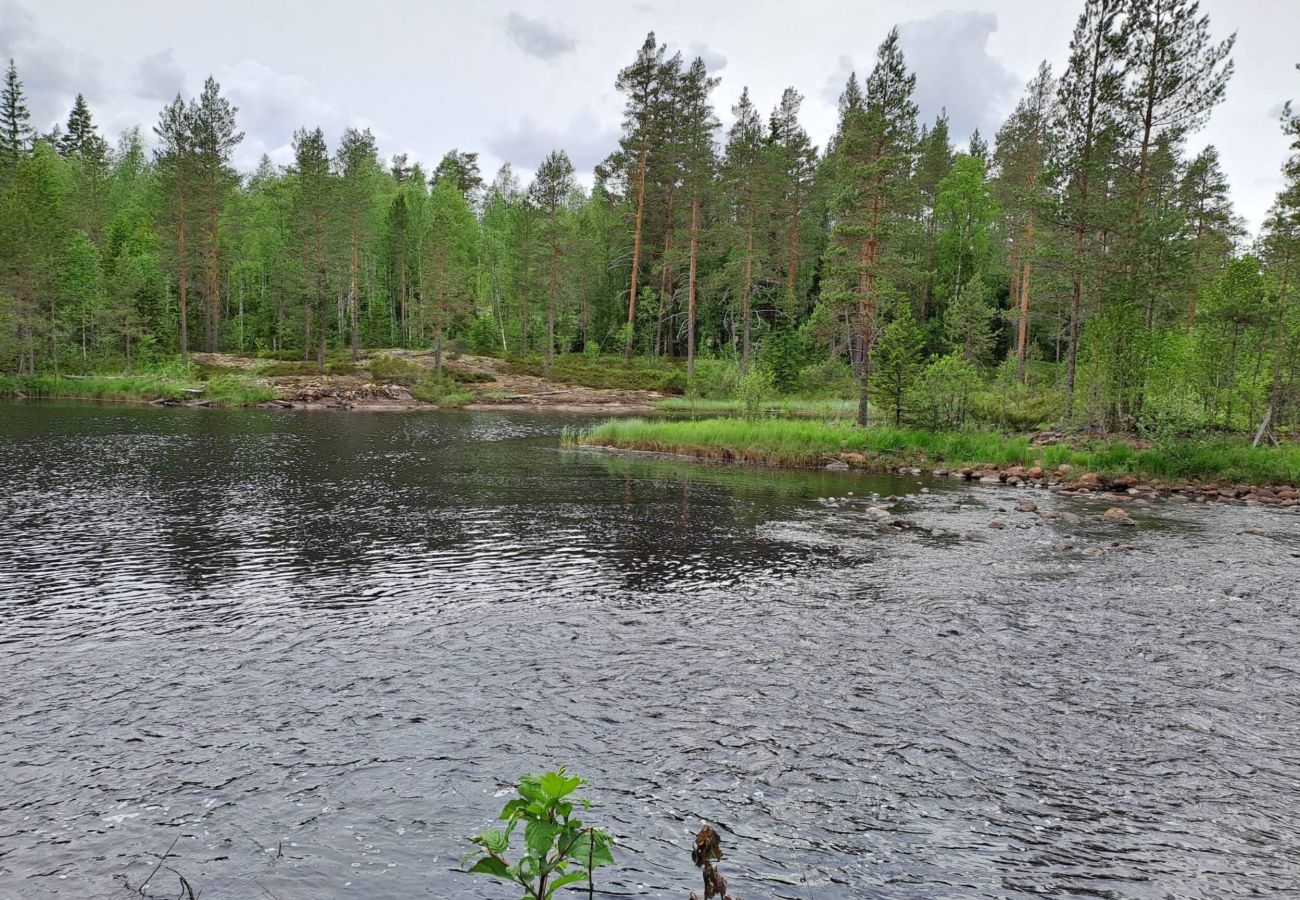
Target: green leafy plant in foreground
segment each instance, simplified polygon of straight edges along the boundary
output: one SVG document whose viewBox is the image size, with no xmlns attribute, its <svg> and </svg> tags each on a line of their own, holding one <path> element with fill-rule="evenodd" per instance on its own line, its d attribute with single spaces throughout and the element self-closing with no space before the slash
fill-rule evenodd
<svg viewBox="0 0 1300 900">
<path fill-rule="evenodd" d="M 479 848 L 467 855 L 462 862 L 470 873 L 486 874 L 524 889 L 524 900 L 550 900 L 560 888 L 579 883 L 593 885 L 592 874 L 595 868 L 612 863 L 611 838 L 603 831 L 583 824 L 574 814 L 575 807 L 590 808 L 590 802 L 573 794 L 586 781 L 561 769 L 541 775 L 523 775 L 515 786 L 519 796 L 506 804 L 499 818 L 506 823 L 504 828 L 487 830 L 471 838 Z M 510 838 L 522 825 L 526 853 L 515 864 L 508 861 Z"/>
</svg>

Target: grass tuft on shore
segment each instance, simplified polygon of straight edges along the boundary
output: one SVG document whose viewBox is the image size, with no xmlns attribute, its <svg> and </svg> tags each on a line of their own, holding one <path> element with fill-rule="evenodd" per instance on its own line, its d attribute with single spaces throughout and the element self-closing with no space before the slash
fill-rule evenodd
<svg viewBox="0 0 1300 900">
<path fill-rule="evenodd" d="M 156 374 L 139 374 L 74 378 L 58 375 L 0 376 L 0 396 L 12 398 L 23 397 L 34 399 L 76 399 L 123 402 L 181 401 L 203 399 L 220 406 L 246 406 L 274 399 L 276 394 L 265 382 L 236 375 L 219 375 L 206 382 L 181 380 Z"/>
<path fill-rule="evenodd" d="M 855 419 L 858 409 L 858 401 L 845 399 L 817 399 L 797 397 L 783 397 L 761 402 L 764 414 L 827 419 Z M 705 416 L 738 415 L 745 413 L 745 403 L 742 399 L 710 398 L 685 396 L 668 398 L 655 404 L 657 409 L 665 412 Z"/>
<path fill-rule="evenodd" d="M 1215 480 L 1242 483 L 1300 483 L 1300 447 L 1271 448 L 1224 442 L 1177 443 L 1141 450 L 1123 442 L 1096 442 L 1083 446 L 1031 446 L 1027 437 L 985 432 L 939 432 L 887 427 L 862 429 L 848 423 L 794 419 L 740 419 L 716 418 L 690 420 L 621 419 L 608 421 L 586 431 L 566 433 L 564 443 L 676 454 L 703 458 L 793 466 L 813 466 L 844 453 L 863 453 L 872 467 L 882 469 L 894 466 L 1032 466 L 1039 461 L 1048 468 L 1070 463 L 1078 472 L 1091 471 L 1109 475 L 1132 474 L 1147 479 L 1178 480 Z"/>
</svg>

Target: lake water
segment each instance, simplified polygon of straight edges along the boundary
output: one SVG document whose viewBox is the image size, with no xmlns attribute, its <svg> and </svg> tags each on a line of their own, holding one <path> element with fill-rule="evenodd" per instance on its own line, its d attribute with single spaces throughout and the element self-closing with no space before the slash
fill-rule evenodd
<svg viewBox="0 0 1300 900">
<path fill-rule="evenodd" d="M 206 898 L 514 898 L 515 893 L 459 873 L 468 836 L 494 819 L 516 774 L 566 764 L 591 780 L 592 819 L 617 834 L 616 867 L 600 871 L 598 896 L 685 898 L 698 881 L 687 848 L 702 821 L 720 827 L 732 889 L 744 898 L 1300 897 L 1300 516 L 1255 508 L 1157 504 L 1127 530 L 1095 520 L 1100 509 L 1043 492 L 831 473 L 712 467 L 559 450 L 558 432 L 578 418 L 489 413 L 329 414 L 12 404 L 0 406 L 0 898 L 129 898 L 175 841 L 146 895 L 176 897 L 181 874 Z M 874 493 L 903 495 L 895 510 L 926 529 L 881 533 L 868 510 Z M 1073 526 L 1013 510 L 1023 497 L 1085 517 Z"/>
</svg>

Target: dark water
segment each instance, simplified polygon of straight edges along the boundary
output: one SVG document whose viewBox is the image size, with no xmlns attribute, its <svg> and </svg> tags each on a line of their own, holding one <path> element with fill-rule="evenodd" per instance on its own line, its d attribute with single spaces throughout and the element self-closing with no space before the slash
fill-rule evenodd
<svg viewBox="0 0 1300 900">
<path fill-rule="evenodd" d="M 618 835 L 617 866 L 602 873 L 599 895 L 683 898 L 696 881 L 686 847 L 702 820 L 721 827 L 733 890 L 754 898 L 1142 897 L 1300 896 L 1300 517 L 1257 509 L 1162 506 L 1137 513 L 1141 528 L 1049 524 L 1013 509 L 1015 490 L 811 473 L 712 468 L 558 451 L 559 418 L 485 414 L 345 415 L 5 405 L 0 422 L 0 897 L 129 898 L 174 839 L 176 848 L 146 893 L 176 897 L 179 872 L 208 898 L 511 898 L 514 894 L 457 873 L 467 836 L 493 819 L 515 774 L 565 763 L 592 779 L 595 817 Z M 898 511 L 941 532 L 877 533 L 866 510 L 870 492 L 908 494 Z M 1120 539 L 1146 549 L 1097 557 L 1053 551 L 1056 542 L 1105 547 Z M 1039 504 L 1088 513 L 1078 503 L 1035 494 Z"/>
</svg>

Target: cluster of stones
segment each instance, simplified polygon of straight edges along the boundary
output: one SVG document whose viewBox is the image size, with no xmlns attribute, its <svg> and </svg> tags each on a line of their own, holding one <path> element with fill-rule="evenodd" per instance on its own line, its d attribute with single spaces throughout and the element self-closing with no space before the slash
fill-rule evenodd
<svg viewBox="0 0 1300 900">
<path fill-rule="evenodd" d="M 318 382 L 313 382 L 297 386 L 293 392 L 269 405 L 288 407 L 303 406 L 320 406 L 348 408 L 357 404 L 394 401 L 411 402 L 413 398 L 409 390 L 401 385 L 393 384 L 364 383 L 356 386 L 341 386 Z"/>
<path fill-rule="evenodd" d="M 986 484 L 1002 484 L 1018 487 L 1036 487 L 1067 495 L 1085 497 L 1091 495 L 1123 502 L 1149 500 L 1157 497 L 1176 502 L 1219 502 L 1300 510 L 1300 489 L 1291 485 L 1175 486 L 1156 481 L 1144 483 L 1130 473 L 1113 479 L 1091 471 L 1076 476 L 1073 466 L 1063 464 L 1049 471 L 1040 465 L 999 468 L 992 465 L 954 469 L 938 468 L 928 473 L 937 478 L 951 478 Z M 839 456 L 835 468 L 872 468 L 870 459 L 861 453 L 846 453 Z M 926 473 L 919 467 L 896 467 L 891 470 L 894 475 L 920 476 Z M 1126 515 L 1122 509 L 1116 509 L 1115 519 Z"/>
</svg>

